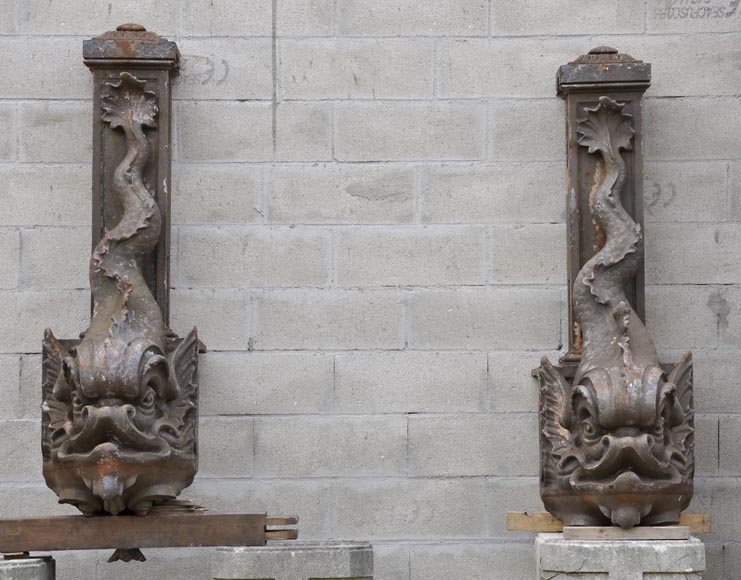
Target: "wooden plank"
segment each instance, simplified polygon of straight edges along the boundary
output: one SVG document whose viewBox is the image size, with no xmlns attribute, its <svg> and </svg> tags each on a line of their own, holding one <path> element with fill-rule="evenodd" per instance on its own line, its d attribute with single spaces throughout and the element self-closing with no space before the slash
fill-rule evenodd
<svg viewBox="0 0 741 580">
<path fill-rule="evenodd" d="M 535 512 L 531 513 L 523 512 L 507 512 L 507 531 L 520 531 L 550 533 L 561 532 L 564 528 L 562 523 L 548 512 Z M 681 514 L 679 525 L 689 527 L 691 534 L 702 534 L 711 532 L 711 523 L 710 516 L 706 514 L 688 514 Z"/>
<path fill-rule="evenodd" d="M 39 518 L 0 519 L 0 553 L 29 552 L 62 550 L 121 549 L 167 547 L 251 546 L 265 544 L 266 515 L 262 514 L 213 514 L 194 512 L 186 512 L 181 514 L 137 516 L 100 516 L 88 518 L 81 516 L 70 516 Z"/>
<path fill-rule="evenodd" d="M 588 526 L 564 526 L 563 536 L 564 540 L 587 540 L 591 541 L 606 540 L 686 540 L 690 538 L 690 529 L 686 526 L 639 526 L 628 530 L 613 526 L 594 527 Z"/>
</svg>

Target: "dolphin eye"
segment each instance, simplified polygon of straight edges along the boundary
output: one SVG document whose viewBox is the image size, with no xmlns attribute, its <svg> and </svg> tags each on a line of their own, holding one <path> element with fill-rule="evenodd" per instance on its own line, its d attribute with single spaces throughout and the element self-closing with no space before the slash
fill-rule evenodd
<svg viewBox="0 0 741 580">
<path fill-rule="evenodd" d="M 153 389 L 149 388 L 143 398 L 142 397 L 141 406 L 145 409 L 150 409 L 154 407 L 155 401 L 155 393 Z"/>
</svg>

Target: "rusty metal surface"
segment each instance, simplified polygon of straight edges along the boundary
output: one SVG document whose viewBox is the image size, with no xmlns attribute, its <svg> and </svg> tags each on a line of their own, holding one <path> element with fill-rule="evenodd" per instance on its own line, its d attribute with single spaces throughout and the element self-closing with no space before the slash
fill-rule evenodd
<svg viewBox="0 0 741 580">
<path fill-rule="evenodd" d="M 588 95 L 594 106 L 582 104 L 581 114 L 574 119 L 575 145 L 594 158 L 587 201 L 589 212 L 575 211 L 581 231 L 590 227 L 595 243 L 592 254 L 578 269 L 570 293 L 571 311 L 576 330 L 572 349 L 563 369 L 552 365 L 545 356 L 537 373 L 540 381 L 541 496 L 547 510 L 567 525 L 618 525 L 626 529 L 640 524 L 651 525 L 677 523 L 693 494 L 694 456 L 692 380 L 692 358 L 688 352 L 667 376 L 660 364 L 653 341 L 631 302 L 630 293 L 642 296 L 642 278 L 637 289 L 636 276 L 643 268 L 643 225 L 624 208 L 625 188 L 632 175 L 624 154 L 632 150 L 634 167 L 639 161 L 641 150 L 634 145 L 638 122 L 631 112 L 636 109 L 605 95 Z M 641 216 L 634 201 L 632 214 Z M 569 268 L 577 266 L 572 253 Z"/>
<path fill-rule="evenodd" d="M 131 64 L 130 55 L 119 62 L 119 69 L 94 70 L 94 248 L 90 262 L 90 279 L 93 308 L 90 324 L 79 341 L 57 340 L 48 328 L 43 341 L 42 434 L 43 472 L 48 486 L 58 494 L 60 503 L 70 503 L 88 516 L 101 512 L 147 514 L 152 506 L 177 496 L 193 479 L 197 470 L 197 359 L 202 347 L 194 330 L 182 340 L 168 329 L 166 308 L 169 271 L 169 154 L 170 144 L 169 71 L 172 65 L 171 57 L 163 58 L 160 71 L 148 71 L 140 77 L 126 67 Z M 119 44 L 132 35 L 131 48 L 160 44 L 157 37 L 135 25 L 126 25 L 113 35 Z M 144 56 L 152 58 L 151 49 Z"/>
</svg>

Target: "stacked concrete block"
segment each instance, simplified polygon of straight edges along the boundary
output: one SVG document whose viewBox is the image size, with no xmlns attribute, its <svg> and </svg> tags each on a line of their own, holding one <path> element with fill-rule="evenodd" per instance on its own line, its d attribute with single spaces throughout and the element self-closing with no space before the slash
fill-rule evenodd
<svg viewBox="0 0 741 580">
<path fill-rule="evenodd" d="M 61 336 L 74 336 L 87 323 L 90 202 L 91 80 L 81 58 L 81 40 L 132 20 L 177 41 L 183 55 L 181 75 L 174 81 L 172 326 L 182 334 L 195 324 L 210 351 L 201 358 L 202 471 L 187 495 L 215 510 L 300 514 L 302 539 L 373 540 L 377 580 L 532 579 L 535 575 L 532 536 L 503 529 L 506 510 L 542 510 L 537 493 L 537 386 L 528 373 L 544 352 L 556 358 L 566 333 L 564 105 L 555 95 L 556 68 L 600 44 L 611 45 L 653 64 L 653 82 L 645 103 L 647 319 L 665 362 L 695 351 L 698 461 L 697 494 L 691 511 L 710 513 L 715 525 L 707 537 L 709 570 L 720 580 L 741 578 L 739 425 L 741 409 L 736 387 L 741 366 L 741 144 L 740 9 L 730 0 L 525 1 L 477 0 L 180 0 L 104 3 L 7 0 L 0 9 L 0 154 L 0 394 L 0 515 L 7 516 L 70 514 L 42 484 L 38 439 L 41 335 L 47 325 Z M 201 551 L 155 551 L 143 566 L 105 563 L 109 554 L 93 553 L 58 562 L 58 578 L 203 578 L 210 568 Z"/>
</svg>

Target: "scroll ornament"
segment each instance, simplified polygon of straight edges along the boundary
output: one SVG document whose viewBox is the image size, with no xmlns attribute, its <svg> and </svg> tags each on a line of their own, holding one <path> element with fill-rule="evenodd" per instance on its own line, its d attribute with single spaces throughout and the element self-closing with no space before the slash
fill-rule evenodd
<svg viewBox="0 0 741 580">
<path fill-rule="evenodd" d="M 145 89 L 145 82 L 123 71 L 118 79 L 106 81 L 102 89 L 102 119 L 113 130 L 122 130 L 125 140 L 125 155 L 113 174 L 112 188 L 124 211 L 118 225 L 107 231 L 94 250 L 90 262 L 90 281 L 94 307 L 90 325 L 78 341 L 60 341 L 47 328 L 43 343 L 44 367 L 42 433 L 43 472 L 48 485 L 58 494 L 60 503 L 74 504 L 86 517 L 102 511 L 115 515 L 126 510 L 145 516 L 154 504 L 176 497 L 193 479 L 197 470 L 197 401 L 196 368 L 199 345 L 195 329 L 184 339 L 179 339 L 167 328 L 161 311 L 142 274 L 142 260 L 156 248 L 161 232 L 161 213 L 150 188 L 142 179 L 144 168 L 153 161 L 147 130 L 155 129 L 158 110 L 156 94 Z"/>
<path fill-rule="evenodd" d="M 609 522 L 627 529 L 641 524 L 651 525 L 677 523 L 693 494 L 694 457 L 692 375 L 691 353 L 687 353 L 667 376 L 662 371 L 653 341 L 625 295 L 624 285 L 633 278 L 643 258 L 643 238 L 641 227 L 626 212 L 620 199 L 627 168 L 620 151 L 630 149 L 633 135 L 632 119 L 622 104 L 603 96 L 596 107 L 585 109 L 586 116 L 578 120 L 578 144 L 597 156 L 593 187 L 589 195 L 589 205 L 601 248 L 580 270 L 573 287 L 573 311 L 581 336 L 581 357 L 573 380 L 543 357 L 539 371 L 540 385 L 541 495 L 547 510 L 568 525 L 603 525 Z"/>
</svg>

